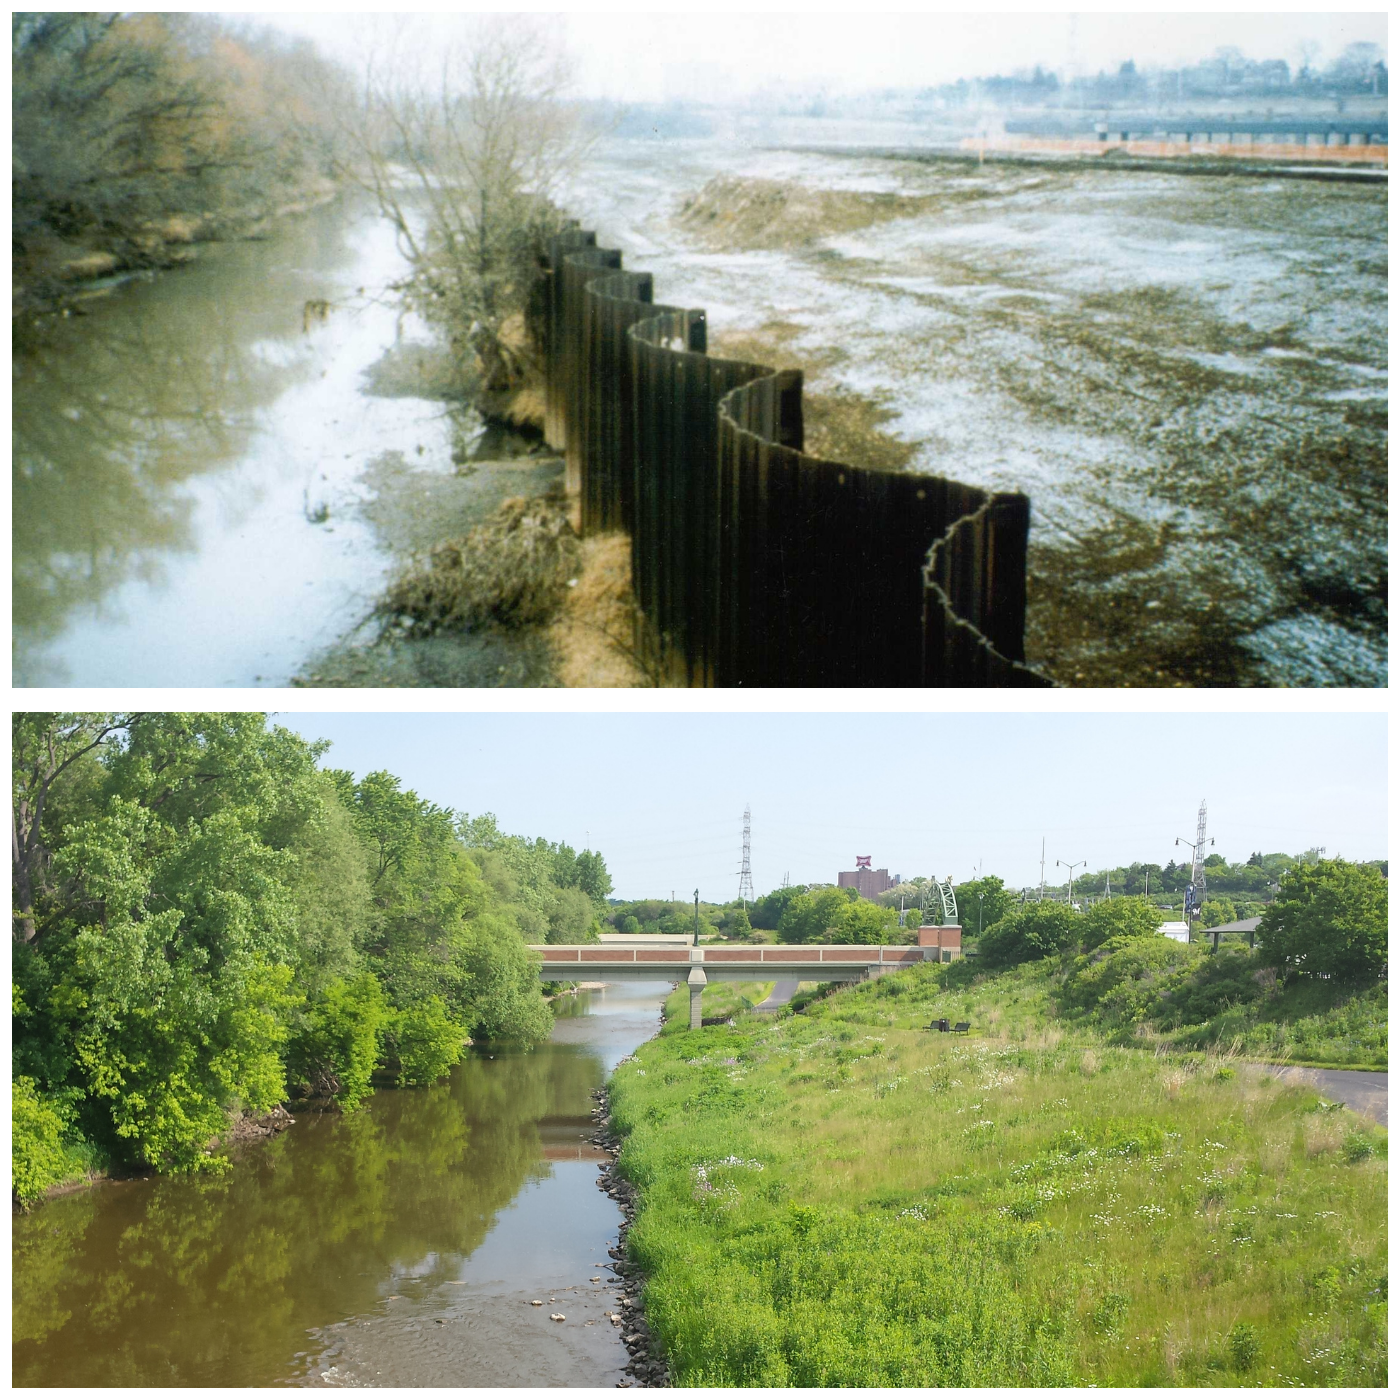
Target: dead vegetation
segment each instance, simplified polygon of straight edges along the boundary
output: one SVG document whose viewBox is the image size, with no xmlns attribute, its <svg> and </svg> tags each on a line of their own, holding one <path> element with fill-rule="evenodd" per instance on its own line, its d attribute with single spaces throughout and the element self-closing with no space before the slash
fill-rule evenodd
<svg viewBox="0 0 1400 1400">
<path fill-rule="evenodd" d="M 894 193 L 806 188 L 796 183 L 763 179 L 717 176 L 681 206 L 676 222 L 714 249 L 789 248 L 809 244 L 827 236 L 851 232 L 894 219 L 920 215 L 932 211 L 944 198 L 938 195 L 914 196 Z"/>
<path fill-rule="evenodd" d="M 636 648 L 637 607 L 632 589 L 630 539 L 621 532 L 591 537 L 582 543 L 577 583 L 570 588 L 562 610 L 550 631 L 550 640 L 557 659 L 558 682 L 565 687 L 629 688 L 649 686 L 659 683 L 640 663 Z"/>
<path fill-rule="evenodd" d="M 711 337 L 711 354 L 771 366 L 777 369 L 800 369 L 804 375 L 803 415 L 805 452 L 817 458 L 866 468 L 893 471 L 905 471 L 918 450 L 918 444 L 904 441 L 885 431 L 883 426 L 897 418 L 895 411 L 879 399 L 836 384 L 814 391 L 812 385 L 828 382 L 827 372 L 841 360 L 841 353 L 833 349 L 800 349 L 795 353 L 791 345 L 804 328 L 791 322 L 774 320 L 755 330 L 720 333 Z"/>
<path fill-rule="evenodd" d="M 462 537 L 442 541 L 425 556 L 416 556 L 387 592 L 378 611 L 405 635 L 422 637 L 446 630 L 466 630 L 491 624 L 514 629 L 552 621 L 576 575 L 580 555 L 579 542 L 568 522 L 563 497 L 514 498 L 505 501 L 492 519 Z"/>
</svg>

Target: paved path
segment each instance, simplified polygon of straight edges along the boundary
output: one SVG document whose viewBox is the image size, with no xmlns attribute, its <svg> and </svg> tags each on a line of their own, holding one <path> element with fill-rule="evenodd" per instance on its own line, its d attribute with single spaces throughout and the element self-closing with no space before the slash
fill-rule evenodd
<svg viewBox="0 0 1400 1400">
<path fill-rule="evenodd" d="M 1288 1082 L 1314 1085 L 1329 1097 L 1344 1104 L 1355 1111 L 1371 1117 L 1380 1124 L 1388 1127 L 1388 1103 L 1387 1072 L 1309 1068 L 1273 1065 L 1256 1065 L 1251 1066 Z"/>
<path fill-rule="evenodd" d="M 773 1012 L 788 1004 L 797 991 L 800 983 L 796 980 L 778 980 L 767 998 L 753 1009 L 759 1012 Z"/>
</svg>

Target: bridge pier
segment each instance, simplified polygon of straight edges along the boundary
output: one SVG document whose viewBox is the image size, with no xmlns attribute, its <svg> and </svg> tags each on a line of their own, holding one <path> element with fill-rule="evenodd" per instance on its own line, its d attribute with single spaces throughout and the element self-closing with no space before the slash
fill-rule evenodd
<svg viewBox="0 0 1400 1400">
<path fill-rule="evenodd" d="M 700 1029 L 702 1022 L 702 996 L 707 983 L 707 975 L 702 965 L 692 965 L 687 981 L 690 992 L 690 1029 Z"/>
</svg>

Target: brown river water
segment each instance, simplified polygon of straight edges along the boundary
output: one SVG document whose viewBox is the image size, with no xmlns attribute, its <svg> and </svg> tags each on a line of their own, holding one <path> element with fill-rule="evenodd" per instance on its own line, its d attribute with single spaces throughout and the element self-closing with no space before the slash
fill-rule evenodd
<svg viewBox="0 0 1400 1400">
<path fill-rule="evenodd" d="M 591 1095 L 618 1061 L 656 1031 L 666 984 L 633 984 L 565 999 L 550 1041 L 528 1052 L 474 1051 L 445 1084 L 426 1089 L 378 1091 L 361 1112 L 349 1116 L 305 1114 L 279 1138 L 242 1149 L 232 1171 L 218 1178 L 155 1178 L 110 1183 L 41 1205 L 13 1223 L 13 1384 L 20 1386 L 325 1385 L 614 1386 L 628 1360 L 620 1334 L 605 1316 L 622 1295 L 606 1265 L 622 1214 L 595 1182 L 602 1154 L 589 1144 Z"/>
</svg>

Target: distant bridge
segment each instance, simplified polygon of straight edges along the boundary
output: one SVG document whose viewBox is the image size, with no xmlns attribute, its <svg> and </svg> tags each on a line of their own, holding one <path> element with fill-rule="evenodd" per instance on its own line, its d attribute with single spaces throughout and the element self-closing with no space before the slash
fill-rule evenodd
<svg viewBox="0 0 1400 1400">
<path fill-rule="evenodd" d="M 947 959 L 951 950 L 937 947 L 862 945 L 806 945 L 676 946 L 678 940 L 642 939 L 586 945 L 531 945 L 541 956 L 540 978 L 549 981 L 605 981 L 650 980 L 685 981 L 691 990 L 691 1027 L 699 1027 L 701 994 L 710 980 L 759 981 L 780 978 L 820 982 L 861 981 L 922 963 Z"/>
</svg>

